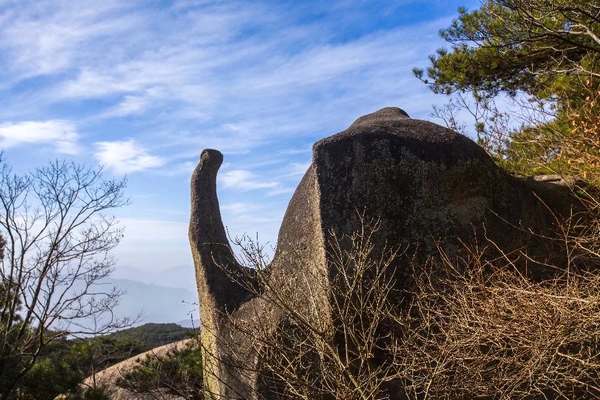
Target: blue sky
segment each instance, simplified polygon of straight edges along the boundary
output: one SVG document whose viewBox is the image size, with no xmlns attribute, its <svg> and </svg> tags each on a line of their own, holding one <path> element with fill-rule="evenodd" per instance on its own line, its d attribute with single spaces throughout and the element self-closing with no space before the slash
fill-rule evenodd
<svg viewBox="0 0 600 400">
<path fill-rule="evenodd" d="M 134 278 L 145 270 L 148 279 L 160 284 L 160 270 L 192 267 L 187 241 L 187 223 L 189 204 L 189 177 L 203 147 L 221 149 L 225 157 L 218 184 L 224 221 L 232 235 L 257 232 L 260 240 L 274 243 L 281 219 L 292 193 L 310 161 L 312 142 L 346 128 L 356 117 L 385 106 L 400 106 L 415 118 L 431 119 L 432 106 L 446 100 L 433 94 L 410 73 L 413 67 L 427 65 L 427 56 L 443 44 L 437 32 L 448 25 L 460 5 L 477 7 L 477 0 L 321 1 L 216 1 L 56 0 L 50 1 L 0 0 L 0 148 L 18 169 L 27 169 L 57 158 L 104 165 L 108 174 L 127 177 L 130 206 L 117 212 L 127 235 L 117 251 L 117 276 Z"/>
</svg>

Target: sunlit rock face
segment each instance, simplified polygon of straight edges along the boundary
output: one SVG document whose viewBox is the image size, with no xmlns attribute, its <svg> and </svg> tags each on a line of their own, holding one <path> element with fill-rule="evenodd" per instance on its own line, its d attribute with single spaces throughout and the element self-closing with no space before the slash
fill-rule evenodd
<svg viewBox="0 0 600 400">
<path fill-rule="evenodd" d="M 406 256 L 398 259 L 394 268 L 398 288 L 405 288 L 411 283 L 409 263 L 435 255 L 441 245 L 448 254 L 458 254 L 465 245 L 485 237 L 504 249 L 526 248 L 530 254 L 552 255 L 554 251 L 535 240 L 529 229 L 541 233 L 551 229 L 555 220 L 548 214 L 547 205 L 566 211 L 571 201 L 567 190 L 557 186 L 513 177 L 498 167 L 482 148 L 465 136 L 430 122 L 412 119 L 402 109 L 390 107 L 358 118 L 348 129 L 314 143 L 312 162 L 290 201 L 279 233 L 276 253 L 270 267 L 271 285 L 298 299 L 297 307 L 318 304 L 320 324 L 334 326 L 336 316 L 330 313 L 331 298 L 307 277 L 327 280 L 332 274 L 332 234 L 339 237 L 360 229 L 364 220 L 378 220 L 380 227 L 375 238 L 377 246 L 393 246 L 409 248 Z M 257 346 L 238 330 L 237 325 L 267 335 L 279 329 L 286 313 L 270 305 L 268 293 L 254 294 L 233 278 L 242 268 L 234 259 L 221 220 L 216 192 L 216 175 L 223 158 L 217 150 L 205 150 L 192 179 L 192 211 L 190 225 L 190 240 L 196 268 L 203 332 L 205 387 L 215 398 L 253 399 L 259 390 L 262 397 L 271 398 L 268 385 L 260 384 L 261 376 L 256 372 Z M 392 399 L 397 397 L 392 383 L 387 389 Z"/>
</svg>

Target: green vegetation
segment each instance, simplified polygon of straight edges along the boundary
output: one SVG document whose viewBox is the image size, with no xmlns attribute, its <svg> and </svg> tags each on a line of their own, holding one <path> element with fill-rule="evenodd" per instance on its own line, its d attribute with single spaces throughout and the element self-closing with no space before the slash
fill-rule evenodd
<svg viewBox="0 0 600 400">
<path fill-rule="evenodd" d="M 300 361 L 289 362 L 282 354 L 300 355 L 297 343 L 265 353 L 272 373 L 303 390 L 316 386 L 313 380 L 325 382 L 320 390 L 339 397 L 345 384 L 365 389 L 402 376 L 417 397 L 446 398 L 450 392 L 456 398 L 494 397 L 503 392 L 506 398 L 544 398 L 548 395 L 587 398 L 598 393 L 598 319 L 600 278 L 590 267 L 600 263 L 600 199 L 596 193 L 587 192 L 580 196 L 589 213 L 564 225 L 561 239 L 565 243 L 566 262 L 552 267 L 569 272 L 551 281 L 531 282 L 500 264 L 468 264 L 451 280 L 435 282 L 435 276 L 423 275 L 410 308 L 419 318 L 393 321 L 415 336 L 401 338 L 398 359 L 381 370 L 356 370 L 362 384 L 344 382 L 353 364 L 368 365 L 377 351 L 377 340 L 391 337 L 387 329 L 355 362 L 333 363 L 318 377 Z M 414 72 L 433 91 L 451 97 L 448 108 L 437 112 L 451 127 L 457 128 L 456 112 L 470 111 L 480 144 L 502 165 L 517 174 L 555 173 L 573 176 L 593 185 L 600 185 L 600 0 L 485 0 L 477 10 L 460 9 L 458 17 L 441 34 L 451 48 L 438 50 L 427 69 Z M 81 198 L 95 213 L 123 205 L 124 182 L 102 181 L 98 172 L 59 162 L 25 177 L 14 176 L 6 165 L 0 171 L 0 197 L 4 214 L 14 219 L 0 223 L 0 233 L 7 238 L 16 233 L 33 238 L 38 233 L 25 230 L 18 217 L 36 211 L 21 209 L 33 195 L 47 226 L 90 225 L 92 230 L 111 233 L 83 252 L 58 254 L 57 248 L 69 249 L 83 231 L 41 232 L 37 237 L 57 236 L 55 240 L 18 245 L 0 236 L 0 344 L 0 400 L 46 400 L 65 393 L 70 399 L 108 399 L 102 388 L 81 389 L 84 378 L 141 352 L 197 335 L 195 330 L 172 324 L 149 324 L 83 339 L 72 339 L 72 332 L 55 331 L 53 321 L 111 312 L 119 293 L 111 292 L 103 302 L 94 302 L 89 277 L 105 278 L 113 265 L 96 263 L 96 254 L 109 252 L 120 240 L 121 232 L 103 219 L 80 221 L 80 214 L 56 213 L 55 208 L 71 210 L 74 195 L 105 192 L 97 198 Z M 192 340 L 189 345 L 162 356 L 150 356 L 116 383 L 121 387 L 136 393 L 200 398 L 202 382 L 201 353 Z M 74 313 L 54 313 L 52 299 L 39 297 L 48 286 L 50 294 L 75 282 L 86 283 L 80 297 L 90 301 Z M 388 281 L 379 289 L 370 281 L 367 299 L 359 302 L 369 313 L 386 304 Z M 373 332 L 357 332 L 358 314 L 340 313 L 346 335 L 373 340 Z M 311 328 L 300 336 L 306 355 L 324 355 L 322 343 L 304 340 L 320 329 Z M 519 106 L 519 116 L 501 108 L 507 98 Z M 35 293 L 36 310 L 23 304 L 28 293 Z M 26 254 L 33 248 L 44 248 L 45 259 Z M 353 285 L 343 300 L 349 302 L 359 293 Z M 395 317 L 384 313 L 375 316 L 386 323 Z M 330 359 L 336 359 L 339 348 L 329 346 Z M 78 303 L 73 301 L 61 310 L 72 310 Z M 572 275 L 571 266 L 581 268 L 582 273 Z M 91 334 L 111 332 L 115 325 Z M 483 254 L 473 253 L 476 261 L 484 258 Z M 67 187 L 75 181 L 83 187 Z M 56 194 L 55 188 L 68 188 Z M 39 269 L 39 275 L 26 274 Z"/>
<path fill-rule="evenodd" d="M 475 90 L 483 95 L 494 96 L 501 92 L 512 94 L 523 91 L 539 98 L 555 97 L 563 102 L 576 96 L 583 82 L 580 78 L 597 73 L 599 69 L 600 41 L 597 36 L 599 27 L 598 16 L 600 4 L 592 0 L 486 0 L 479 9 L 470 12 L 463 8 L 459 10 L 459 16 L 450 27 L 441 32 L 442 37 L 453 46 L 451 51 L 439 50 L 437 55 L 431 57 L 432 64 L 427 70 L 427 83 L 435 92 L 448 94 L 461 90 Z M 422 77 L 423 71 L 416 71 Z"/>
<path fill-rule="evenodd" d="M 114 364 L 155 347 L 181 340 L 195 335 L 195 330 L 181 327 L 175 324 L 157 324 L 152 323 L 127 329 L 107 335 L 92 338 L 67 340 L 63 338 L 54 342 L 47 347 L 23 379 L 16 398 L 26 400 L 37 400 L 52 399 L 61 394 L 70 394 L 70 398 L 95 399 L 101 399 L 102 393 L 101 389 L 88 389 L 82 393 L 79 386 L 85 378 Z M 187 371 L 183 368 L 181 374 L 191 375 L 193 357 L 187 352 L 177 359 L 184 358 Z M 180 363 L 170 364 L 172 371 Z"/>
<path fill-rule="evenodd" d="M 106 336 L 109 338 L 138 343 L 144 348 L 144 351 L 166 344 L 175 342 L 193 336 L 197 330 L 183 327 L 174 323 L 148 323 L 143 325 L 115 332 Z"/>
<path fill-rule="evenodd" d="M 140 366 L 128 373 L 118 381 L 117 385 L 135 393 L 166 394 L 177 396 L 187 399 L 202 399 L 202 372 L 201 353 L 196 342 L 192 341 L 182 349 L 171 350 L 164 356 L 152 356 L 142 361 Z"/>
<path fill-rule="evenodd" d="M 432 64 L 425 70 L 415 68 L 415 74 L 437 93 L 471 97 L 475 104 L 470 111 L 475 118 L 475 128 L 480 141 L 500 163 L 518 173 L 560 173 L 579 176 L 590 181 L 598 178 L 597 157 L 600 151 L 600 140 L 598 131 L 600 107 L 596 100 L 600 86 L 600 3 L 596 0 L 486 0 L 479 9 L 472 11 L 460 8 L 458 18 L 440 34 L 451 46 L 451 50 L 441 49 L 430 58 Z M 493 101 L 503 95 L 516 100 L 522 115 L 516 116 L 499 109 Z M 463 101 L 453 101 L 452 110 L 470 107 Z M 582 153 L 586 162 L 576 160 Z"/>
<path fill-rule="evenodd" d="M 98 398 L 98 392 L 79 393 L 79 385 L 84 378 L 117 362 L 157 346 L 175 341 L 193 334 L 193 330 L 180 327 L 174 324 L 155 324 L 119 331 L 131 325 L 131 321 L 114 319 L 113 310 L 121 293 L 114 287 L 97 289 L 112 272 L 113 265 L 110 253 L 121 240 L 122 232 L 115 219 L 110 217 L 110 211 L 128 203 L 124 197 L 125 181 L 104 178 L 101 168 L 91 168 L 64 161 L 56 161 L 27 173 L 16 174 L 0 154 L 0 271 L 0 400 L 25 399 L 50 399 L 65 393 L 86 398 Z M 72 339 L 82 336 L 89 339 Z"/>
<path fill-rule="evenodd" d="M 62 339 L 55 341 L 47 347 L 23 378 L 14 397 L 18 399 L 36 400 L 51 399 L 60 394 L 70 394 L 74 396 L 83 395 L 80 391 L 79 385 L 87 376 L 112 364 L 136 354 L 142 347 L 137 343 L 103 337 L 84 340 L 70 340 Z"/>
</svg>

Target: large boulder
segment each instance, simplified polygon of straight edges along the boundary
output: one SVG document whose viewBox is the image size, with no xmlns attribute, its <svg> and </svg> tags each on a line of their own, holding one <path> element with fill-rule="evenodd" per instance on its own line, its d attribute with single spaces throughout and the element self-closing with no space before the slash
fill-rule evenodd
<svg viewBox="0 0 600 400">
<path fill-rule="evenodd" d="M 560 210 L 568 209 L 571 201 L 567 190 L 556 185 L 513 177 L 498 167 L 482 148 L 465 136 L 430 122 L 412 119 L 399 108 L 386 108 L 359 118 L 346 130 L 315 143 L 312 162 L 290 201 L 279 233 L 276 251 L 270 269 L 271 287 L 285 287 L 298 301 L 298 307 L 303 307 L 303 301 L 320 306 L 322 321 L 333 321 L 336 317 L 329 314 L 331 300 L 311 279 L 327 279 L 331 272 L 330 251 L 333 237 L 351 233 L 360 228 L 365 219 L 377 219 L 380 224 L 377 237 L 379 245 L 413 246 L 411 256 L 424 259 L 436 252 L 440 245 L 449 253 L 458 252 L 462 246 L 484 236 L 506 250 L 522 248 L 533 254 L 548 255 L 553 253 L 542 241 L 536 241 L 533 232 L 542 233 L 551 230 Z M 216 190 L 216 176 L 223 157 L 217 150 L 205 150 L 192 178 L 192 210 L 189 234 L 196 270 L 201 310 L 205 390 L 215 398 L 238 399 L 255 398 L 259 377 L 256 372 L 257 344 L 240 332 L 239 325 L 249 329 L 258 325 L 266 335 L 278 329 L 286 313 L 268 302 L 268 293 L 258 294 L 234 277 L 253 275 L 236 262 L 226 236 L 220 214 Z M 398 285 L 410 285 L 410 269 L 406 258 L 398 262 L 395 268 Z M 557 214 L 548 213 L 549 205 L 560 209 Z"/>
</svg>

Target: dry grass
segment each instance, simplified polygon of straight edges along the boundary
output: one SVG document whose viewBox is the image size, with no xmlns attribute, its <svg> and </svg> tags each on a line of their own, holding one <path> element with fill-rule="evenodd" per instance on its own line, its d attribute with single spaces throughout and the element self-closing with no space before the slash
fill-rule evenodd
<svg viewBox="0 0 600 400">
<path fill-rule="evenodd" d="M 562 274 L 550 280 L 534 282 L 508 266 L 490 265 L 475 257 L 463 272 L 458 271 L 455 264 L 445 260 L 446 278 L 440 279 L 423 272 L 418 278 L 408 317 L 398 322 L 407 326 L 409 334 L 401 341 L 398 361 L 399 373 L 404 379 L 411 398 L 452 399 L 476 398 L 521 399 L 594 399 L 600 397 L 600 273 Z"/>
<path fill-rule="evenodd" d="M 537 281 L 525 276 L 507 254 L 489 261 L 485 247 L 495 247 L 490 241 L 479 248 L 465 246 L 462 257 L 449 258 L 440 247 L 439 255 L 413 267 L 414 282 L 406 292 L 399 293 L 392 271 L 401 252 L 375 247 L 378 225 L 365 221 L 364 229 L 339 239 L 333 236 L 329 257 L 333 271 L 329 279 L 304 278 L 321 286 L 313 292 L 323 291 L 330 300 L 331 324 L 313 319 L 318 307 L 304 302 L 301 308 L 290 290 L 269 283 L 268 274 L 257 273 L 263 299 L 286 315 L 279 329 L 269 336 L 263 331 L 244 330 L 259 357 L 259 380 L 282 399 L 474 399 L 595 399 L 600 397 L 600 273 L 589 266 L 598 258 L 589 245 L 599 237 L 589 230 L 577 230 L 573 220 L 566 223 L 556 239 L 564 242 L 568 262 L 548 267 L 555 272 L 551 279 Z M 245 246 L 246 259 L 260 260 L 256 245 Z M 580 222 L 584 220 L 580 215 L 572 217 Z M 227 357 L 236 353 L 232 348 Z"/>
</svg>

